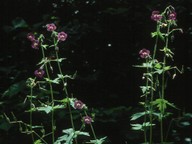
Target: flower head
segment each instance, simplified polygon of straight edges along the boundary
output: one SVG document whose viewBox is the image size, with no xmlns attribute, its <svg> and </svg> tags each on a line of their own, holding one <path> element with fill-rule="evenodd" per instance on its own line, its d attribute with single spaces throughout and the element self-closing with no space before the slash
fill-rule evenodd
<svg viewBox="0 0 192 144">
<path fill-rule="evenodd" d="M 39 41 L 34 39 L 32 42 L 31 47 L 34 49 L 39 49 Z"/>
<path fill-rule="evenodd" d="M 139 51 L 139 54 L 141 58 L 145 58 L 149 57 L 150 53 L 150 51 L 146 49 L 143 49 Z"/>
<path fill-rule="evenodd" d="M 31 41 L 34 41 L 35 39 L 35 37 L 33 33 L 28 33 L 27 35 L 27 39 Z"/>
<path fill-rule="evenodd" d="M 67 37 L 67 34 L 65 32 L 61 32 L 57 34 L 59 35 L 57 36 L 59 41 L 65 41 Z"/>
<path fill-rule="evenodd" d="M 74 108 L 77 109 L 84 109 L 82 108 L 86 105 L 84 103 L 79 100 L 76 100 L 74 103 Z"/>
<path fill-rule="evenodd" d="M 93 122 L 92 118 L 88 116 L 84 116 L 86 117 L 83 117 L 83 122 L 86 124 L 91 124 L 91 122 Z"/>
<path fill-rule="evenodd" d="M 56 28 L 55 24 L 51 23 L 52 24 L 48 24 L 46 25 L 47 31 L 52 31 L 56 30 L 57 26 Z"/>
<path fill-rule="evenodd" d="M 37 69 L 39 70 L 35 70 L 34 75 L 38 78 L 42 78 L 44 76 L 45 72 L 43 69 Z"/>
<path fill-rule="evenodd" d="M 175 11 L 171 12 L 168 16 L 168 19 L 171 20 L 176 20 L 176 17 L 177 15 Z"/>
<path fill-rule="evenodd" d="M 152 20 L 156 21 L 160 21 L 162 18 L 162 16 L 159 11 L 153 11 L 151 17 Z"/>
</svg>

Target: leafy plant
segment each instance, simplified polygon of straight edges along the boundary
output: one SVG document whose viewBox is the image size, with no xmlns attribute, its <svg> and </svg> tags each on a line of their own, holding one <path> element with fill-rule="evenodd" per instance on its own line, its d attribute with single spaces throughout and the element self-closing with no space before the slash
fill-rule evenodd
<svg viewBox="0 0 192 144">
<path fill-rule="evenodd" d="M 136 65 L 133 67 L 142 68 L 146 70 L 143 74 L 143 79 L 145 80 L 145 84 L 142 86 L 140 86 L 142 93 L 141 98 L 144 98 L 144 102 L 139 102 L 144 106 L 144 111 L 133 114 L 131 118 L 132 121 L 144 117 L 144 121 L 143 124 L 131 124 L 133 130 L 140 130 L 144 131 L 144 142 L 151 144 L 153 143 L 153 127 L 155 124 L 156 120 L 159 120 L 160 126 L 160 138 L 161 144 L 165 143 L 165 140 L 163 126 L 163 120 L 171 113 L 167 112 L 168 106 L 177 109 L 175 105 L 171 103 L 165 98 L 166 94 L 165 92 L 167 83 L 166 76 L 167 72 L 173 71 L 172 79 L 174 79 L 177 73 L 183 73 L 183 70 L 179 70 L 176 66 L 171 66 L 169 61 L 173 59 L 174 53 L 170 46 L 170 39 L 174 32 L 178 31 L 182 33 L 182 29 L 175 27 L 177 26 L 176 21 L 176 13 L 174 7 L 169 6 L 161 13 L 158 11 L 153 11 L 151 17 L 152 20 L 156 22 L 156 31 L 151 33 L 151 37 L 155 39 L 155 43 L 152 54 L 151 54 L 150 50 L 146 49 L 145 48 L 139 51 L 139 55 L 145 61 L 140 65 Z"/>
<path fill-rule="evenodd" d="M 73 95 L 68 93 L 67 87 L 67 83 L 68 79 L 74 79 L 76 75 L 76 71 L 73 75 L 64 74 L 63 69 L 61 64 L 66 58 L 59 58 L 59 51 L 60 43 L 65 42 L 68 36 L 64 31 L 59 32 L 55 31 L 57 30 L 56 24 L 50 23 L 45 26 L 48 32 L 44 34 L 32 33 L 28 33 L 27 37 L 30 42 L 31 40 L 31 47 L 35 50 L 39 51 L 40 50 L 42 57 L 40 61 L 37 65 L 38 67 L 34 72 L 34 77 L 28 78 L 26 82 L 21 81 L 21 82 L 12 85 L 8 90 L 4 92 L 3 96 L 7 96 L 11 97 L 17 94 L 21 91 L 27 86 L 30 90 L 30 94 L 26 96 L 24 103 L 29 104 L 29 108 L 25 112 L 29 113 L 29 123 L 26 123 L 17 119 L 15 115 L 12 113 L 13 121 L 4 113 L 4 118 L 11 124 L 18 124 L 21 132 L 26 134 L 30 134 L 33 144 L 48 144 L 47 138 L 51 138 L 51 144 L 67 144 L 78 143 L 78 135 L 91 136 L 88 132 L 81 131 L 85 129 L 85 125 L 89 125 L 93 134 L 95 141 L 93 139 L 91 142 L 99 144 L 104 142 L 104 138 L 102 139 L 97 139 L 92 123 L 94 122 L 94 117 L 89 116 L 88 111 L 88 107 L 81 101 L 73 97 Z M 57 130 L 55 115 L 58 110 L 64 111 L 66 109 L 68 110 L 71 127 L 62 131 L 65 135 L 58 137 L 56 141 L 55 131 Z M 43 113 L 47 115 L 48 122 L 50 122 L 51 126 L 50 132 L 47 132 L 43 124 L 43 120 L 39 125 L 34 125 L 34 113 Z M 74 111 L 78 111 L 79 117 L 82 119 L 78 122 L 83 126 L 78 130 L 76 130 L 78 126 L 75 125 L 74 120 Z M 20 25 L 17 24 L 15 27 L 20 27 L 23 22 L 22 20 Z M 55 54 L 50 56 L 50 53 Z M 5 127 L 1 128 L 6 129 Z"/>
</svg>

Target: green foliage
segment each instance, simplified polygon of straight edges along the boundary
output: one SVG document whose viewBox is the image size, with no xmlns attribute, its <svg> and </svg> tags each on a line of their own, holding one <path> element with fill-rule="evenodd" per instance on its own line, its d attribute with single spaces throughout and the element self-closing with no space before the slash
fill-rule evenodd
<svg viewBox="0 0 192 144">
<path fill-rule="evenodd" d="M 54 144 L 73 144 L 74 139 L 78 137 L 77 136 L 81 135 L 84 136 L 90 136 L 88 132 L 76 131 L 73 130 L 73 128 L 68 128 L 70 129 L 66 129 L 62 131 L 64 134 L 64 135 L 59 137 Z"/>
<path fill-rule="evenodd" d="M 160 140 L 162 144 L 167 140 L 164 140 L 163 119 L 172 113 L 167 112 L 168 106 L 178 109 L 174 105 L 164 98 L 166 97 L 165 92 L 167 82 L 166 79 L 166 72 L 172 70 L 177 71 L 177 67 L 168 65 L 168 59 L 173 60 L 173 56 L 174 54 L 170 48 L 169 49 L 170 38 L 173 31 L 177 31 L 181 29 L 175 29 L 176 23 L 176 13 L 174 8 L 170 5 L 171 6 L 166 7 L 164 11 L 161 13 L 158 11 L 153 11 L 151 17 L 152 20 L 156 22 L 156 31 L 151 33 L 152 38 L 155 38 L 154 48 L 151 54 L 149 50 L 145 49 L 140 50 L 139 54 L 142 59 L 145 59 L 141 65 L 137 65 L 134 67 L 144 68 L 145 72 L 143 74 L 143 80 L 145 80 L 145 86 L 140 86 L 143 95 L 140 97 L 143 98 L 144 96 L 144 102 L 141 103 L 144 109 L 144 112 L 140 112 L 136 113 L 131 116 L 131 120 L 137 120 L 142 117 L 144 121 L 143 124 L 131 124 L 133 130 L 144 130 L 144 142 L 147 143 L 152 144 L 153 142 L 153 129 L 152 127 L 158 118 L 160 125 Z M 163 52 L 163 56 L 159 57 L 159 51 Z M 159 48 L 163 45 L 163 49 Z M 148 135 L 148 129 L 149 131 L 149 138 Z M 169 17 L 173 15 L 173 18 Z M 176 75 L 176 71 L 173 76 Z M 187 125 L 189 123 L 183 123 Z M 149 129 L 145 128 L 149 126 Z"/>
<path fill-rule="evenodd" d="M 6 32 L 10 32 L 20 28 L 25 28 L 29 27 L 25 20 L 24 19 L 20 17 L 16 17 L 16 18 L 12 20 L 12 25 L 10 26 L 5 26 L 3 27 Z"/>
<path fill-rule="evenodd" d="M 37 140 L 33 143 L 36 144 L 43 144 L 41 140 Z"/>
<path fill-rule="evenodd" d="M 7 120 L 2 116 L 0 116 L 0 130 L 8 131 L 11 127 L 11 124 L 7 122 Z"/>
<path fill-rule="evenodd" d="M 11 98 L 12 97 L 16 95 L 20 92 L 23 91 L 26 86 L 26 85 L 25 81 L 21 81 L 12 85 L 3 93 L 3 97 Z"/>
<path fill-rule="evenodd" d="M 171 103 L 164 99 L 163 99 L 159 98 L 161 99 L 157 99 L 151 103 L 156 106 L 159 110 L 160 111 L 165 112 L 166 108 L 167 110 L 167 105 L 176 109 L 178 109 L 174 106 L 175 105 Z"/>
<path fill-rule="evenodd" d="M 145 114 L 150 112 L 138 112 L 134 114 L 131 116 L 131 121 L 136 120 L 141 117 L 145 115 L 147 115 Z"/>
<path fill-rule="evenodd" d="M 98 139 L 94 140 L 90 140 L 90 142 L 86 142 L 86 143 L 97 144 L 103 144 L 103 143 L 107 137 L 105 137 Z"/>
<path fill-rule="evenodd" d="M 143 68 L 152 68 L 152 62 L 148 62 L 150 63 L 142 63 L 142 65 L 133 65 L 134 67 Z"/>
<path fill-rule="evenodd" d="M 18 17 L 12 21 L 12 26 L 13 24 L 14 29 L 20 28 L 24 28 L 28 27 L 28 26 L 25 20 L 19 17 Z"/>
<path fill-rule="evenodd" d="M 149 122 L 145 122 L 142 124 L 131 124 L 132 128 L 132 130 L 139 130 L 143 131 L 145 127 L 155 126 L 154 125 L 156 124 L 152 124 Z"/>
<path fill-rule="evenodd" d="M 158 32 L 152 32 L 151 34 L 152 38 L 157 36 L 161 38 L 161 40 L 165 41 L 165 34 L 160 32 L 161 31 L 156 31 Z"/>
</svg>

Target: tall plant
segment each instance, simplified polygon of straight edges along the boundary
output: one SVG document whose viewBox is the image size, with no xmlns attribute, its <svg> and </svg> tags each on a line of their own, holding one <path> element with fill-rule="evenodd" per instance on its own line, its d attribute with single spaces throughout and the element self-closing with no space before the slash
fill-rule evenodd
<svg viewBox="0 0 192 144">
<path fill-rule="evenodd" d="M 142 130 L 144 133 L 144 140 L 146 144 L 148 143 L 151 144 L 153 143 L 153 127 L 158 124 L 155 122 L 158 121 L 159 122 L 160 132 L 160 140 L 161 144 L 165 143 L 164 135 L 163 122 L 166 117 L 170 114 L 167 110 L 168 106 L 169 107 L 177 108 L 167 100 L 166 93 L 167 77 L 171 74 L 173 80 L 178 72 L 182 74 L 183 70 L 178 70 L 177 66 L 171 66 L 170 64 L 173 59 L 174 53 L 170 45 L 170 41 L 173 37 L 174 33 L 178 31 L 182 33 L 182 29 L 177 28 L 176 20 L 177 21 L 176 17 L 177 15 L 173 6 L 169 6 L 161 13 L 158 11 L 152 11 L 151 19 L 156 23 L 156 31 L 151 33 L 151 37 L 155 39 L 155 43 L 152 52 L 145 48 L 139 51 L 140 58 L 144 60 L 141 65 L 136 65 L 135 67 L 144 69 L 143 77 L 142 77 L 145 82 L 145 85 L 140 86 L 142 93 L 141 99 L 142 97 L 143 102 L 139 102 L 145 107 L 143 112 L 136 113 L 132 115 L 131 120 L 136 120 L 139 118 L 144 117 L 144 122 L 141 124 L 132 124 L 132 129 L 137 130 Z"/>
<path fill-rule="evenodd" d="M 30 90 L 30 94 L 26 98 L 25 104 L 29 103 L 29 109 L 25 111 L 29 113 L 29 123 L 17 120 L 13 113 L 14 120 L 9 120 L 5 113 L 5 116 L 10 123 L 18 123 L 20 127 L 20 131 L 23 133 L 30 134 L 33 144 L 46 144 L 50 143 L 55 144 L 76 144 L 80 143 L 78 137 L 81 136 L 90 137 L 89 132 L 85 132 L 86 125 L 89 125 L 92 132 L 93 140 L 89 139 L 87 143 L 102 144 L 105 140 L 106 137 L 99 139 L 97 139 L 92 123 L 93 123 L 94 116 L 89 114 L 88 108 L 82 101 L 77 99 L 73 97 L 73 95 L 68 93 L 67 86 L 67 79 L 74 79 L 76 74 L 72 75 L 68 75 L 64 73 L 61 63 L 67 58 L 60 58 L 60 43 L 65 42 L 68 36 L 64 31 L 58 32 L 55 24 L 53 23 L 45 25 L 46 31 L 44 34 L 33 33 L 29 33 L 27 36 L 28 40 L 31 41 L 31 47 L 36 50 L 40 52 L 42 57 L 40 61 L 37 65 L 38 67 L 34 72 L 34 77 L 30 77 L 27 81 L 27 85 Z M 57 138 L 55 133 L 57 129 L 56 121 L 57 123 L 56 115 L 58 111 L 62 111 L 69 114 L 70 124 L 67 128 L 62 131 L 63 135 Z M 36 113 L 43 113 L 47 114 L 47 123 L 49 123 L 51 128 L 49 130 L 43 125 L 44 121 L 38 120 L 38 124 L 34 121 Z M 80 119 L 78 125 L 75 125 L 74 120 L 74 114 L 75 110 L 79 115 Z"/>
</svg>

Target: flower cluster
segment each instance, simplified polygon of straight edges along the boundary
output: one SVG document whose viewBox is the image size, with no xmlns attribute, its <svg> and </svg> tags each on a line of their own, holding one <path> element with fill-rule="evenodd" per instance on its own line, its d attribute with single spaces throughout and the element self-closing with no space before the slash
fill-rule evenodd
<svg viewBox="0 0 192 144">
<path fill-rule="evenodd" d="M 65 41 L 67 37 L 67 34 L 64 32 L 59 32 L 57 38 L 58 36 L 58 41 Z"/>
<path fill-rule="evenodd" d="M 56 30 L 57 26 L 56 28 L 55 24 L 51 23 L 52 24 L 48 24 L 46 25 L 47 31 L 51 31 L 51 32 Z"/>
<path fill-rule="evenodd" d="M 171 12 L 168 16 L 168 19 L 171 20 L 176 20 L 176 17 L 177 15 L 175 11 Z"/>
<path fill-rule="evenodd" d="M 39 70 L 35 70 L 34 75 L 38 78 L 43 78 L 43 77 L 45 73 L 46 72 L 42 69 L 37 69 Z"/>
<path fill-rule="evenodd" d="M 44 34 L 28 33 L 27 38 L 31 43 L 31 47 L 34 49 L 41 49 L 42 60 L 36 65 L 40 66 L 34 72 L 34 78 L 29 78 L 27 81 L 27 85 L 30 89 L 30 98 L 25 100 L 30 100 L 30 111 L 29 109 L 30 115 L 30 123 L 26 124 L 26 128 L 30 126 L 30 131 L 33 143 L 39 140 L 36 140 L 37 137 L 33 135 L 34 133 L 38 135 L 40 130 L 35 131 L 33 128 L 33 121 L 34 117 L 33 112 L 35 111 L 44 112 L 47 114 L 51 113 L 51 128 L 50 133 L 52 142 L 48 143 L 58 143 L 66 141 L 60 141 L 60 136 L 56 141 L 55 135 L 56 128 L 54 108 L 58 108 L 58 109 L 67 107 L 70 119 L 71 124 L 71 128 L 64 130 L 71 133 L 75 133 L 79 132 L 83 135 L 88 136 L 89 132 L 84 132 L 82 131 L 85 126 L 86 125 L 90 126 L 95 139 L 94 141 L 98 141 L 95 135 L 94 129 L 92 125 L 93 119 L 93 113 L 90 117 L 87 111 L 88 109 L 86 105 L 81 101 L 68 94 L 67 85 L 67 78 L 73 78 L 73 76 L 67 75 L 63 75 L 62 69 L 60 63 L 66 58 L 59 58 L 59 46 L 60 42 L 64 42 L 68 36 L 64 31 L 58 31 L 57 27 L 53 22 L 44 26 L 46 33 Z M 33 87 L 38 86 L 40 90 L 48 91 L 45 97 L 40 100 L 39 97 L 33 96 Z M 76 116 L 74 118 L 74 111 L 80 114 L 82 127 L 79 131 L 75 129 L 74 121 Z M 55 88 L 54 84 L 62 84 L 62 94 L 63 99 L 59 100 L 54 99 L 57 94 L 57 90 L 61 90 L 61 89 Z M 52 66 L 55 62 L 57 63 L 58 73 L 56 78 Z M 39 138 L 45 143 L 47 143 L 43 136 L 39 135 Z M 76 144 L 77 144 L 78 140 L 75 136 L 70 139 L 72 142 L 74 138 Z M 74 108 L 72 111 L 71 107 Z M 44 123 L 40 124 L 43 125 Z"/>
<path fill-rule="evenodd" d="M 140 50 L 139 53 L 140 57 L 143 58 L 148 58 L 150 55 L 150 51 L 144 48 L 145 49 Z"/>
<path fill-rule="evenodd" d="M 39 49 L 39 40 L 36 39 L 34 34 L 33 33 L 29 33 L 27 34 L 27 38 L 30 42 L 31 40 L 31 47 L 34 49 Z"/>
<path fill-rule="evenodd" d="M 161 12 L 155 10 L 155 11 L 152 12 L 151 17 L 152 20 L 158 22 L 159 26 L 163 28 L 168 26 L 168 24 L 173 25 L 171 24 L 175 24 L 175 22 L 177 15 L 173 7 L 168 7 L 168 9 L 166 9 L 163 13 L 159 13 Z M 140 50 L 139 52 L 139 56 L 144 59 L 149 58 L 150 56 L 150 51 L 144 48 L 145 49 Z M 174 30 L 180 30 L 178 31 L 182 32 L 182 29 L 176 29 Z M 159 33 L 161 32 L 157 33 L 155 34 L 161 34 Z"/>
<path fill-rule="evenodd" d="M 152 20 L 156 21 L 160 21 L 162 18 L 162 16 L 159 11 L 153 11 L 151 17 Z"/>
<path fill-rule="evenodd" d="M 28 33 L 27 35 L 27 39 L 32 42 L 31 47 L 34 49 L 39 49 L 40 44 L 38 39 L 36 39 L 34 34 L 32 33 Z M 65 41 L 67 38 L 68 36 L 65 32 L 61 31 L 63 32 L 59 32 L 57 33 L 56 31 L 57 41 Z M 51 32 L 55 32 L 55 31 L 57 28 L 55 24 L 51 23 L 52 24 L 47 24 L 46 27 L 47 31 Z"/>
<path fill-rule="evenodd" d="M 151 19 L 154 21 L 158 21 L 157 22 L 161 20 L 163 18 L 163 14 L 159 14 L 161 13 L 158 11 L 153 11 L 151 15 Z M 176 12 L 173 10 L 171 11 L 169 11 L 166 17 L 168 17 L 168 20 L 174 20 L 172 21 L 176 20 L 176 16 L 177 16 Z"/>
<path fill-rule="evenodd" d="M 93 122 L 92 118 L 88 116 L 84 116 L 83 118 L 83 122 L 86 124 L 91 124 L 91 122 Z"/>
<path fill-rule="evenodd" d="M 78 100 L 75 100 L 74 105 L 75 110 L 76 109 L 80 109 L 79 110 L 84 108 L 85 106 L 85 105 L 82 101 Z"/>
</svg>

